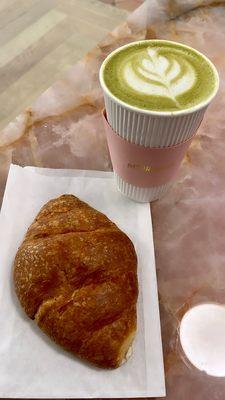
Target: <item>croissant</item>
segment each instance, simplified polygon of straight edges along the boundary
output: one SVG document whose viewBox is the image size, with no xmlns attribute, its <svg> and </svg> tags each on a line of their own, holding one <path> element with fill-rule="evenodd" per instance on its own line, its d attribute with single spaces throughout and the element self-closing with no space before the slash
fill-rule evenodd
<svg viewBox="0 0 225 400">
<path fill-rule="evenodd" d="M 105 368 L 117 368 L 126 358 L 127 353 L 133 341 L 136 330 L 136 305 L 138 293 L 137 270 L 137 257 L 131 240 L 113 223 L 107 217 L 73 195 L 64 195 L 50 201 L 44 205 L 29 228 L 23 242 L 16 255 L 14 265 L 14 285 L 19 300 L 26 313 L 30 318 L 35 320 L 39 327 L 51 338 L 65 349 L 97 366 Z"/>
</svg>

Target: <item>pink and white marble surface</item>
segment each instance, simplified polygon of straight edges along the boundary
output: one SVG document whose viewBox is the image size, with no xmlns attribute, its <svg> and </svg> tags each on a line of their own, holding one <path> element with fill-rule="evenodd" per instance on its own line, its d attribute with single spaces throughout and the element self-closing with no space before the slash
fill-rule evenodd
<svg viewBox="0 0 225 400">
<path fill-rule="evenodd" d="M 0 196 L 2 197 L 10 163 L 56 168 L 79 168 L 105 170 L 112 170 L 100 112 L 103 106 L 103 98 L 98 79 L 98 72 L 101 62 L 110 51 L 121 45 L 138 39 L 149 38 L 163 38 L 178 41 L 194 47 L 207 55 L 217 66 L 221 81 L 219 93 L 210 107 L 181 167 L 176 183 L 164 198 L 152 204 L 152 211 L 159 292 L 167 392 L 167 400 L 225 400 L 225 378 L 216 378 L 209 376 L 193 367 L 186 359 L 179 344 L 179 324 L 183 315 L 192 305 L 210 301 L 225 304 L 225 247 L 224 243 L 225 221 L 225 83 L 225 2 L 208 0 L 151 0 L 144 3 L 121 25 L 110 34 L 81 61 L 72 68 L 64 79 L 57 82 L 39 97 L 34 103 L 3 130 L 0 134 Z M 136 0 L 137 6 L 142 2 Z"/>
</svg>

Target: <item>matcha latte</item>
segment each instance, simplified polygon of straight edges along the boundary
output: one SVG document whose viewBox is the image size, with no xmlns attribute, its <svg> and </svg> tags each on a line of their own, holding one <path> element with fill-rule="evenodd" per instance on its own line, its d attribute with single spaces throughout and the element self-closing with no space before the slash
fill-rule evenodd
<svg viewBox="0 0 225 400">
<path fill-rule="evenodd" d="M 109 92 L 118 99 L 126 104 L 140 109 L 161 112 L 174 112 L 192 108 L 211 99 L 217 90 L 218 84 L 218 76 L 214 66 L 206 57 L 197 51 L 191 48 L 178 43 L 160 40 L 146 40 L 124 46 L 110 54 L 102 65 L 101 78 Z"/>
<path fill-rule="evenodd" d="M 117 49 L 107 56 L 101 65 L 99 77 L 104 96 L 106 112 L 104 116 L 104 121 L 109 148 L 116 181 L 119 191 L 133 200 L 141 202 L 147 202 L 155 200 L 164 195 L 170 187 L 185 153 L 200 125 L 208 106 L 218 90 L 219 80 L 217 70 L 210 60 L 193 48 L 175 42 L 163 40 L 147 40 L 130 43 Z"/>
</svg>

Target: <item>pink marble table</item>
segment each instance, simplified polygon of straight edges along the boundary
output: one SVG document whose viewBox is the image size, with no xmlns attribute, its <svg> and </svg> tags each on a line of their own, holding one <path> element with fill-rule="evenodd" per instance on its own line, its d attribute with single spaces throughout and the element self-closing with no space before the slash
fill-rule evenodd
<svg viewBox="0 0 225 400">
<path fill-rule="evenodd" d="M 180 347 L 178 333 L 180 321 L 184 312 L 193 305 L 206 301 L 225 303 L 225 249 L 224 242 L 225 220 L 225 130 L 225 3 L 221 1 L 199 0 L 152 0 L 144 3 L 123 23 L 82 60 L 70 70 L 64 80 L 58 81 L 37 99 L 34 104 L 3 130 L 0 135 L 0 196 L 2 197 L 10 163 L 57 168 L 77 168 L 111 170 L 111 164 L 101 118 L 100 111 L 103 106 L 103 99 L 98 80 L 98 72 L 101 62 L 110 51 L 121 45 L 137 39 L 150 38 L 164 38 L 178 41 L 192 46 L 203 52 L 212 59 L 219 71 L 221 82 L 220 89 L 216 99 L 210 107 L 195 139 L 190 148 L 179 172 L 176 183 L 166 197 L 152 204 L 152 212 L 158 280 L 167 392 L 167 400 L 225 400 L 225 378 L 213 378 L 194 368 L 185 358 Z"/>
</svg>

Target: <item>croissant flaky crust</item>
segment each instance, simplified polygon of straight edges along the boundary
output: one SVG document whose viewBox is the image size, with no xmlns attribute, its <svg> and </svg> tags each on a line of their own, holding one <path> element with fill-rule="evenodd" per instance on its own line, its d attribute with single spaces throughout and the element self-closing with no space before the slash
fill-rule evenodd
<svg viewBox="0 0 225 400">
<path fill-rule="evenodd" d="M 122 363 L 133 340 L 136 330 L 136 305 L 138 292 L 137 275 L 137 259 L 133 244 L 127 236 L 112 222 L 104 215 L 72 195 L 64 195 L 56 199 L 50 200 L 41 210 L 28 230 L 23 242 L 17 253 L 14 264 L 14 282 L 17 295 L 22 306 L 29 317 L 35 320 L 41 329 L 57 343 L 67 350 L 101 367 L 108 368 L 116 368 Z"/>
</svg>

